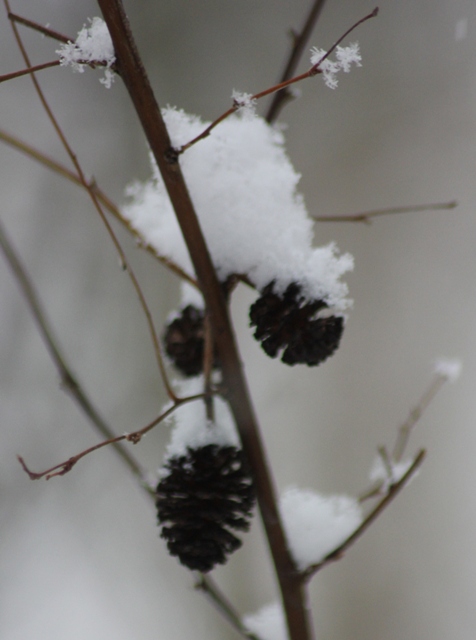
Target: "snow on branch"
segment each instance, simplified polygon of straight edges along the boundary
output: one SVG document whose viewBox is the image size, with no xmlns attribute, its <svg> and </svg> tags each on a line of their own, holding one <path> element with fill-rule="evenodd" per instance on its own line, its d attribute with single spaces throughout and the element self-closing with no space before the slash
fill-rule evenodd
<svg viewBox="0 0 476 640">
<path fill-rule="evenodd" d="M 219 279 L 223 282 L 232 275 L 244 275 L 260 291 L 273 281 L 276 292 L 281 293 L 293 282 L 301 285 L 303 296 L 322 300 L 341 312 L 350 306 L 347 286 L 340 278 L 353 267 L 353 257 L 348 254 L 339 255 L 336 246 L 313 247 L 313 223 L 309 216 L 302 196 L 297 190 L 300 176 L 293 167 L 286 153 L 283 134 L 258 117 L 251 118 L 235 115 L 225 121 L 214 136 L 193 147 L 182 157 L 181 166 L 205 236 Z M 164 184 L 156 165 L 152 161 L 152 177 L 147 183 L 134 183 L 126 190 L 130 200 L 122 213 L 141 238 L 192 276 L 192 264 Z M 193 137 L 204 128 L 204 123 L 197 117 L 173 108 L 166 108 L 162 113 L 174 146 L 179 146 L 183 141 Z"/>
<path fill-rule="evenodd" d="M 97 64 L 105 65 L 104 77 L 99 80 L 106 88 L 110 88 L 114 78 L 114 74 L 112 68 L 115 62 L 115 56 L 113 44 L 106 24 L 101 18 L 96 17 L 90 20 L 90 26 L 85 26 L 79 31 L 75 41 L 62 44 L 56 52 L 59 56 L 61 66 L 71 66 L 74 71 L 83 73 L 86 65 Z"/>
</svg>

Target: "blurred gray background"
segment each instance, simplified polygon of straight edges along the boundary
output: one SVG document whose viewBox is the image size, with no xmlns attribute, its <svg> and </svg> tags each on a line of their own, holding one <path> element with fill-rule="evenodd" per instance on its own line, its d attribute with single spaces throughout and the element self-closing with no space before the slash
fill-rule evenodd
<svg viewBox="0 0 476 640">
<path fill-rule="evenodd" d="M 310 212 L 320 215 L 349 213 L 383 207 L 459 199 L 458 209 L 381 218 L 370 225 L 316 224 L 316 243 L 332 241 L 355 256 L 356 269 L 347 279 L 355 304 L 338 354 L 319 369 L 289 368 L 264 356 L 246 326 L 250 292 L 239 291 L 232 306 L 245 363 L 278 488 L 293 484 L 329 493 L 356 493 L 364 488 L 377 445 L 393 443 L 397 428 L 429 382 L 433 360 L 441 355 L 463 359 L 463 375 L 455 386 L 446 386 L 419 424 L 410 447 L 426 446 L 429 454 L 422 473 L 341 562 L 323 571 L 311 585 L 316 638 L 330 640 L 468 640 L 476 628 L 476 431 L 475 247 L 476 243 L 476 4 L 468 0 L 382 1 L 380 17 L 363 25 L 351 39 L 360 41 L 364 66 L 341 78 L 337 91 L 328 90 L 319 78 L 301 84 L 302 97 L 284 110 L 290 159 L 303 176 L 301 186 Z M 99 441 L 82 414 L 59 387 L 58 379 L 8 267 L 0 261 L 0 639 L 5 640 L 124 640 L 237 638 L 198 592 L 189 574 L 168 555 L 156 529 L 154 509 L 111 449 L 92 454 L 65 477 L 31 483 L 14 457 L 21 453 L 34 469 L 44 469 Z M 0 145 L 1 218 L 34 279 L 64 349 L 80 381 L 118 434 L 144 425 L 158 413 L 164 398 L 142 312 L 102 225 L 84 193 L 12 149 Z M 158 100 L 212 120 L 228 106 L 232 90 L 255 92 L 268 86 L 279 77 L 289 47 L 288 30 L 300 27 L 311 0 L 198 0 L 126 1 L 126 6 Z M 146 145 L 120 80 L 107 92 L 98 81 L 99 72 L 72 73 L 68 68 L 42 71 L 41 83 L 84 168 L 118 204 L 129 181 L 149 177 Z M 243 547 L 215 576 L 241 612 L 249 612 L 276 598 L 275 584 L 258 517 Z M 0 85 L 1 126 L 66 163 L 65 157 L 27 77 Z M 73 37 L 88 18 L 100 14 L 93 1 L 14 0 L 12 10 Z M 119 231 L 160 327 L 178 299 L 177 281 Z M 363 0 L 329 0 L 310 44 L 325 48 L 375 5 Z M 152 474 L 161 462 L 169 431 L 162 426 L 132 451 Z M 23 67 L 3 10 L 0 16 L 1 74 Z M 34 62 L 53 59 L 55 44 L 23 30 Z"/>
</svg>

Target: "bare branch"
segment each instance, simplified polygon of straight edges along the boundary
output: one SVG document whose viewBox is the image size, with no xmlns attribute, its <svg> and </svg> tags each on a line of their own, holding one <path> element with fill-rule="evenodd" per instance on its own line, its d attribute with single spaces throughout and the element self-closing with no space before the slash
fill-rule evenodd
<svg viewBox="0 0 476 640">
<path fill-rule="evenodd" d="M 18 283 L 38 328 L 50 356 L 58 371 L 62 387 L 68 391 L 86 415 L 94 427 L 105 438 L 110 439 L 114 437 L 113 431 L 105 422 L 84 392 L 63 355 L 42 306 L 37 293 L 27 272 L 0 223 L 0 248 Z M 143 477 L 142 469 L 126 449 L 120 443 L 115 443 L 114 447 L 119 455 L 133 474 L 142 481 Z"/>
<path fill-rule="evenodd" d="M 243 624 L 239 615 L 223 593 L 219 589 L 217 585 L 207 576 L 200 574 L 198 579 L 195 584 L 195 589 L 201 591 L 214 606 L 226 621 L 244 638 L 251 640 L 260 640 L 257 636 L 249 632 Z"/>
<path fill-rule="evenodd" d="M 11 12 L 8 12 L 8 19 L 12 21 L 37 31 L 41 33 L 46 36 L 66 44 L 75 40 L 70 38 L 66 36 L 49 28 Z"/>
<path fill-rule="evenodd" d="M 48 480 L 53 477 L 64 475 L 70 471 L 76 464 L 80 460 L 91 453 L 109 445 L 118 443 L 122 441 L 127 441 L 135 444 L 139 443 L 143 436 L 166 418 L 181 405 L 189 402 L 205 398 L 205 394 L 196 394 L 196 395 L 180 398 L 171 406 L 151 422 L 141 429 L 133 432 L 110 438 L 84 450 L 65 461 L 54 466 L 42 472 L 32 472 L 27 466 L 23 458 L 18 455 L 18 459 L 24 470 L 33 481 L 44 477 Z"/>
<path fill-rule="evenodd" d="M 106 216 L 94 190 L 87 180 L 81 166 L 47 100 L 34 73 L 31 73 L 31 78 L 40 101 L 47 115 L 74 167 L 78 178 L 89 195 L 93 205 L 103 222 L 120 258 L 122 264 L 127 272 L 139 299 L 146 320 L 153 345 L 157 363 L 166 392 L 172 401 L 176 402 L 177 398 L 168 379 L 160 344 L 151 313 L 140 285 L 110 223 Z M 11 26 L 17 43 L 26 65 L 31 68 L 31 63 L 15 22 L 10 21 Z M 4 0 L 4 4 L 8 13 L 11 13 L 10 9 L 9 0 Z"/>
<path fill-rule="evenodd" d="M 378 14 L 378 7 L 370 13 L 350 27 L 332 46 L 322 57 L 320 60 L 304 73 L 279 83 L 269 88 L 251 96 L 251 100 L 257 100 L 286 88 L 293 84 L 321 73 L 319 66 L 323 61 L 327 59 L 341 42 L 346 37 L 356 28 L 364 22 L 374 17 Z M 172 150 L 174 155 L 178 156 L 202 139 L 208 137 L 213 129 L 219 124 L 239 109 L 241 105 L 236 103 L 222 114 L 198 135 L 187 143 L 178 148 Z"/>
<path fill-rule="evenodd" d="M 456 208 L 459 203 L 455 200 L 445 203 L 440 203 L 420 205 L 400 207 L 394 207 L 369 211 L 355 214 L 340 216 L 311 216 L 314 221 L 321 222 L 361 222 L 370 224 L 372 218 L 393 214 L 420 212 L 435 210 L 448 210 Z"/>
<path fill-rule="evenodd" d="M 319 18 L 326 0 L 315 0 L 312 6 L 308 16 L 300 33 L 298 34 L 293 34 L 293 44 L 288 61 L 279 83 L 284 82 L 293 76 L 313 30 Z M 271 124 L 275 122 L 284 104 L 290 100 L 293 96 L 285 88 L 275 93 L 272 101 L 265 118 L 267 122 Z"/>
<path fill-rule="evenodd" d="M 388 492 L 385 496 L 370 512 L 358 528 L 338 547 L 324 558 L 320 563 L 308 567 L 302 574 L 304 580 L 308 580 L 320 570 L 329 564 L 342 558 L 344 554 L 367 530 L 393 500 L 415 474 L 421 465 L 426 454 L 425 450 L 420 450 L 410 467 L 400 480 L 391 486 Z"/>
<path fill-rule="evenodd" d="M 37 72 L 41 70 L 61 65 L 59 60 L 55 60 L 53 61 L 41 64 L 14 72 L 6 74 L 0 76 L 0 83 Z"/>
<path fill-rule="evenodd" d="M 177 160 L 177 154 L 171 153 L 171 142 L 159 108 L 133 38 L 122 3 L 118 0 L 98 0 L 112 39 L 121 76 L 132 100 L 167 190 L 190 254 L 205 301 L 222 367 L 224 388 L 253 476 L 259 505 L 278 578 L 291 640 L 309 640 L 312 636 L 308 611 L 302 584 L 287 545 L 277 506 L 274 487 L 242 367 L 225 300 L 190 197 Z"/>
<path fill-rule="evenodd" d="M 99 187 L 96 182 L 93 180 L 88 183 L 90 188 L 94 191 L 99 201 L 109 213 L 111 213 L 135 238 L 139 246 L 146 251 L 176 275 L 196 288 L 198 288 L 198 282 L 175 263 L 168 258 L 157 253 L 156 249 L 145 241 L 131 225 L 129 221 L 123 217 L 120 210 L 104 192 Z M 0 130 L 0 140 L 28 156 L 54 172 L 80 187 L 84 189 L 84 185 L 75 173 L 62 164 L 53 159 L 27 143 L 1 129 Z"/>
</svg>

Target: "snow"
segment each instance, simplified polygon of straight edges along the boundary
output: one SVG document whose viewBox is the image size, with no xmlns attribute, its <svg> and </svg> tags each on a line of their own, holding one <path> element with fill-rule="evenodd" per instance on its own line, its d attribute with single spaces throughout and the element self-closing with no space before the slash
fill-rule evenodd
<svg viewBox="0 0 476 640">
<path fill-rule="evenodd" d="M 233 89 L 232 96 L 233 104 L 238 106 L 238 112 L 242 117 L 247 118 L 254 118 L 256 115 L 256 108 L 257 100 L 253 98 L 252 94 L 246 93 L 241 93 Z"/>
<path fill-rule="evenodd" d="M 462 363 L 459 359 L 439 358 L 434 362 L 434 372 L 439 375 L 445 378 L 450 382 L 455 382 L 459 377 L 461 373 L 462 367 Z"/>
<path fill-rule="evenodd" d="M 358 43 L 353 43 L 346 47 L 337 46 L 335 52 L 336 61 L 331 60 L 330 58 L 322 59 L 326 54 L 326 50 L 313 47 L 311 50 L 311 63 L 318 66 L 322 73 L 325 83 L 329 88 L 334 89 L 338 86 L 336 75 L 341 70 L 347 73 L 351 71 L 352 64 L 361 67 L 361 57 Z"/>
<path fill-rule="evenodd" d="M 246 628 L 262 640 L 288 640 L 288 634 L 283 611 L 281 606 L 277 603 L 272 603 L 265 606 L 253 614 L 248 614 L 243 617 L 243 623 Z"/>
<path fill-rule="evenodd" d="M 83 28 L 79 31 L 75 42 L 69 42 L 60 46 L 60 48 L 55 52 L 59 55 L 61 66 L 71 66 L 75 72 L 83 73 L 87 62 L 102 62 L 106 64 L 104 72 L 105 76 L 99 80 L 106 88 L 110 88 L 115 76 L 111 68 L 115 61 L 114 49 L 112 42 L 106 23 L 100 17 L 96 17 L 90 20 L 90 26 L 83 25 Z"/>
<path fill-rule="evenodd" d="M 228 405 L 223 399 L 215 396 L 214 401 L 215 422 L 211 423 L 207 420 L 205 405 L 202 399 L 184 404 L 176 409 L 166 422 L 174 424 L 169 445 L 166 450 L 166 458 L 185 455 L 188 447 L 193 448 L 203 447 L 213 443 L 222 446 L 231 446 L 240 447 L 239 440 Z M 179 396 L 184 397 L 202 393 L 204 385 L 203 375 L 177 382 Z"/>
<path fill-rule="evenodd" d="M 363 517 L 361 507 L 356 499 L 343 495 L 335 495 L 325 496 L 310 490 L 291 487 L 284 491 L 280 499 L 280 508 L 287 539 L 291 553 L 300 570 L 319 563 L 331 552 L 347 539 L 352 532 L 361 524 Z"/>
<path fill-rule="evenodd" d="M 285 152 L 283 133 L 272 127 L 259 117 L 241 117 L 239 112 L 221 123 L 210 135 L 187 150 L 180 158 L 181 167 L 219 277 L 223 281 L 231 274 L 246 274 L 259 290 L 274 280 L 276 293 L 283 292 L 291 282 L 301 283 L 303 296 L 324 301 L 339 312 L 350 306 L 347 285 L 339 278 L 353 267 L 353 258 L 349 254 L 339 255 L 336 246 L 313 247 L 313 221 L 309 218 L 303 198 L 296 190 L 300 177 L 293 167 Z M 144 241 L 152 245 L 159 254 L 166 256 L 193 276 L 193 269 L 184 241 L 163 183 L 155 164 L 152 159 L 152 179 L 142 184 L 137 182 L 127 187 L 126 194 L 130 199 L 122 213 Z M 169 107 L 162 112 L 174 146 L 179 147 L 201 133 L 208 124 L 197 117 Z"/>
</svg>

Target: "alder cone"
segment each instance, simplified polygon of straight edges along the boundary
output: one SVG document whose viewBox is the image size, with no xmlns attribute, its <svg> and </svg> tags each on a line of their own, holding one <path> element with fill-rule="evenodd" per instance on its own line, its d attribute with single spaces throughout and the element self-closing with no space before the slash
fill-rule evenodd
<svg viewBox="0 0 476 640">
<path fill-rule="evenodd" d="M 322 300 L 306 300 L 301 294 L 301 286 L 292 282 L 280 296 L 274 292 L 274 281 L 263 289 L 261 296 L 250 306 L 250 326 L 256 326 L 254 337 L 260 342 L 263 349 L 272 359 L 282 352 L 281 361 L 290 365 L 304 363 L 310 366 L 316 366 L 323 362 L 337 350 L 344 329 L 344 320 L 341 316 L 327 315 L 318 316 L 318 313 L 329 306 Z"/>
<path fill-rule="evenodd" d="M 165 349 L 167 354 L 174 364 L 185 376 L 190 377 L 198 375 L 202 372 L 203 368 L 204 346 L 204 311 L 192 305 L 188 305 L 182 309 L 179 316 L 169 323 L 166 327 L 163 338 Z M 218 364 L 217 358 L 215 353 L 213 365 L 216 368 Z"/>
<path fill-rule="evenodd" d="M 164 466 L 166 474 L 159 482 L 156 492 L 156 503 L 159 522 L 162 526 L 161 537 L 166 540 L 170 555 L 178 557 L 181 563 L 190 569 L 208 573 L 215 565 L 225 563 L 228 555 L 240 547 L 242 543 L 229 529 L 244 531 L 249 530 L 249 521 L 255 500 L 255 491 L 243 452 L 235 447 L 212 444 L 197 448 L 188 448 L 186 455 L 171 457 Z"/>
</svg>

